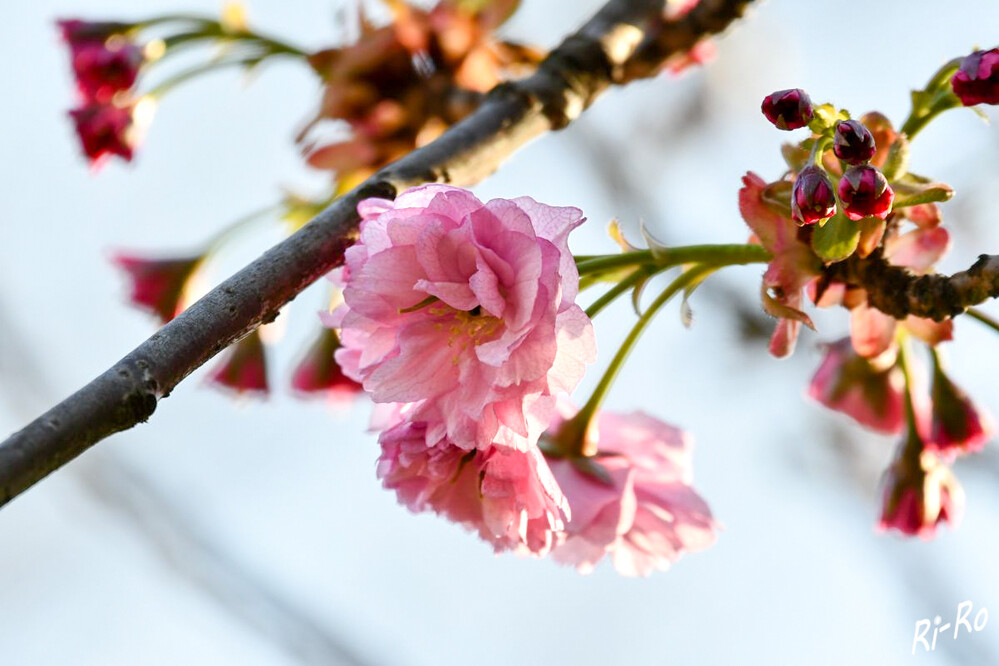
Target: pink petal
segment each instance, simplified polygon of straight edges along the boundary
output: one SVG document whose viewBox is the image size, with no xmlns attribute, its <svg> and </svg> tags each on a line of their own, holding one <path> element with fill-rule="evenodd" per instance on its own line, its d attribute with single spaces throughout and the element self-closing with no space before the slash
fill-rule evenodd
<svg viewBox="0 0 999 666">
<path fill-rule="evenodd" d="M 930 272 L 932 268 L 944 255 L 950 248 L 950 237 L 946 229 L 942 227 L 932 227 L 916 229 L 885 241 L 885 256 L 892 265 L 908 267 L 912 272 L 919 274 Z"/>
<path fill-rule="evenodd" d="M 895 319 L 864 303 L 856 306 L 851 311 L 851 338 L 853 346 L 858 355 L 867 358 L 877 357 L 886 351 L 893 343 L 896 324 Z"/>
</svg>

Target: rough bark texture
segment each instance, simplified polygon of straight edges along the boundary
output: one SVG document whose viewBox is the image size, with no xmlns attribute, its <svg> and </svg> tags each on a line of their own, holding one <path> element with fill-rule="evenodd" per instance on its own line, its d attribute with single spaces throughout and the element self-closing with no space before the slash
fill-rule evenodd
<svg viewBox="0 0 999 666">
<path fill-rule="evenodd" d="M 339 264 L 357 231 L 356 202 L 370 196 L 392 198 L 401 190 L 425 182 L 440 182 L 470 185 L 487 176 L 516 149 L 542 133 L 568 126 L 607 86 L 654 74 L 668 57 L 688 49 L 703 37 L 720 31 L 741 15 L 751 0 L 704 0 L 679 22 L 663 21 L 664 0 L 610 0 L 590 21 L 553 51 L 530 78 L 494 88 L 475 112 L 433 142 L 390 165 L 325 210 L 302 229 L 221 284 L 104 373 L 0 445 L 0 506 L 103 438 L 147 420 L 163 397 L 196 368 L 258 325 L 274 320 L 280 308 L 314 281 Z"/>
<path fill-rule="evenodd" d="M 891 265 L 884 258 L 880 249 L 865 259 L 854 257 L 830 268 L 829 278 L 865 288 L 871 306 L 898 319 L 911 315 L 941 321 L 964 312 L 970 307 L 992 298 L 999 297 L 999 256 L 981 255 L 969 269 L 947 276 L 938 274 L 914 275 L 905 268 Z"/>
</svg>

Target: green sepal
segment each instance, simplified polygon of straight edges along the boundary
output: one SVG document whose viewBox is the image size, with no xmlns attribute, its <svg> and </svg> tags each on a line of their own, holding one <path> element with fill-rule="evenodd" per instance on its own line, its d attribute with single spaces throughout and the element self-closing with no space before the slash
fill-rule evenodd
<svg viewBox="0 0 999 666">
<path fill-rule="evenodd" d="M 815 253 L 824 263 L 829 264 L 845 260 L 855 252 L 860 241 L 861 229 L 857 223 L 850 220 L 842 213 L 838 213 L 826 221 L 826 223 L 814 229 L 811 240 L 812 249 Z"/>
</svg>

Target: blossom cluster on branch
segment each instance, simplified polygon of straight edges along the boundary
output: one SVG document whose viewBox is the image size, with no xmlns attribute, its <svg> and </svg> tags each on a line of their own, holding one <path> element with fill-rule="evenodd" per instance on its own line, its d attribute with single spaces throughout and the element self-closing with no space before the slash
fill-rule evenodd
<svg viewBox="0 0 999 666">
<path fill-rule="evenodd" d="M 344 304 L 327 317 L 327 324 L 342 330 L 343 345 L 335 355 L 348 376 L 362 383 L 375 401 L 389 406 L 377 419 L 382 449 L 378 475 L 413 511 L 432 510 L 471 528 L 498 550 L 547 555 L 587 570 L 608 553 L 620 572 L 635 575 L 666 568 L 683 552 L 712 542 L 714 525 L 708 507 L 690 487 L 689 445 L 683 433 L 649 416 L 600 414 L 593 431 L 571 440 L 561 436 L 560 420 L 553 421 L 557 400 L 566 401 L 597 354 L 591 321 L 575 301 L 580 279 L 567 237 L 584 220 L 579 209 L 550 207 L 526 197 L 482 203 L 466 190 L 442 185 L 430 185 L 403 192 L 395 201 L 370 199 L 358 205 L 362 218 L 360 240 L 346 252 L 346 266 L 333 278 L 344 283 Z M 599 460 L 593 457 L 582 437 L 599 442 Z"/>
<path fill-rule="evenodd" d="M 898 129 L 880 112 L 855 117 L 831 104 L 816 105 L 803 89 L 780 90 L 764 98 L 761 112 L 779 130 L 809 129 L 806 139 L 782 147 L 788 170 L 773 182 L 749 172 L 738 194 L 738 210 L 752 233 L 747 244 L 668 247 L 643 231 L 647 247 L 635 247 L 612 225 L 621 252 L 574 257 L 568 235 L 585 220 L 577 208 L 548 206 L 528 197 L 482 202 L 465 189 L 430 184 L 358 202 L 359 234 L 331 278 L 322 326 L 290 377 L 295 392 L 351 400 L 363 391 L 376 403 L 372 424 L 380 444 L 377 477 L 412 511 L 432 511 L 472 530 L 499 551 L 550 557 L 589 573 L 605 557 L 624 575 L 645 575 L 715 542 L 718 527 L 706 502 L 693 487 L 691 435 L 642 411 L 616 415 L 601 406 L 640 335 L 663 306 L 682 293 L 682 312 L 689 313 L 688 298 L 708 276 L 726 266 L 766 263 L 760 291 L 763 309 L 777 319 L 769 350 L 778 358 L 792 354 L 802 325 L 815 328 L 805 306 L 842 307 L 849 311 L 850 337 L 829 344 L 807 391 L 812 398 L 878 432 L 904 437 L 885 476 L 881 526 L 930 538 L 939 522 L 958 522 L 964 495 L 949 466 L 956 456 L 979 451 L 994 431 L 993 421 L 947 375 L 938 345 L 953 339 L 953 316 L 999 290 L 970 288 L 964 301 L 948 303 L 945 316 L 918 316 L 885 307 L 887 285 L 868 280 L 857 262 L 885 262 L 908 280 L 932 275 L 951 242 L 939 205 L 954 196 L 950 187 L 909 171 L 910 144 L 922 128 L 948 108 L 999 103 L 999 48 L 949 61 L 914 95 L 911 114 Z M 292 230 L 386 165 L 433 140 L 479 107 L 489 90 L 538 66 L 540 51 L 493 35 L 520 4 L 515 0 L 442 0 L 429 10 L 387 0 L 391 21 L 379 26 L 361 16 L 358 42 L 312 52 L 249 29 L 242 11 L 230 7 L 219 20 L 175 14 L 132 23 L 60 22 L 82 102 L 71 114 L 86 157 L 95 165 L 114 155 L 130 161 L 152 103 L 176 85 L 222 66 L 255 67 L 272 56 L 296 59 L 314 71 L 324 87 L 317 111 L 296 138 L 307 164 L 333 173 L 329 191 L 316 199 L 289 194 L 276 207 L 232 223 L 194 253 L 160 259 L 119 252 L 114 260 L 132 282 L 131 300 L 166 323 L 183 311 L 216 248 L 260 218 L 279 217 Z M 577 409 L 570 397 L 597 354 L 592 319 L 617 298 L 630 292 L 638 317 L 588 399 Z M 256 329 L 231 346 L 208 380 L 239 393 L 269 391 L 265 337 Z M 216 46 L 217 56 L 145 89 L 146 77 L 184 44 Z M 681 0 L 655 8 L 639 54 L 670 34 L 661 27 L 700 10 L 698 1 Z M 687 50 L 664 62 L 675 70 L 702 61 L 711 49 L 692 39 Z M 680 269 L 646 308 L 641 299 L 654 277 Z M 585 311 L 576 301 L 580 290 L 608 286 Z M 931 383 L 912 343 L 923 345 L 932 367 Z"/>
<path fill-rule="evenodd" d="M 880 310 L 867 296 L 881 285 L 851 282 L 836 266 L 848 260 L 880 259 L 912 276 L 928 275 L 951 246 L 938 204 L 953 197 L 952 188 L 908 171 L 909 143 L 936 114 L 957 106 L 999 102 L 995 80 L 999 78 L 999 49 L 948 62 L 923 89 L 913 94 L 913 112 L 898 132 L 881 113 L 871 112 L 857 120 L 829 104 L 815 106 L 803 89 L 781 90 L 763 99 L 762 112 L 779 130 L 811 129 L 811 136 L 798 144 L 785 144 L 783 151 L 789 169 L 779 181 L 768 183 L 750 172 L 740 193 L 740 210 L 756 241 L 773 255 L 763 281 L 763 307 L 779 320 L 769 348 L 776 357 L 791 354 L 801 325 L 815 328 L 803 308 L 806 298 L 819 307 L 843 306 L 850 312 L 850 337 L 825 345 L 825 356 L 808 389 L 808 395 L 866 427 L 887 434 L 905 434 L 894 461 L 885 474 L 881 527 L 930 538 L 939 522 L 958 523 L 963 509 L 963 491 L 947 466 L 956 456 L 979 451 L 994 431 L 993 420 L 950 380 L 944 369 L 937 346 L 953 339 L 953 319 L 937 320 L 910 315 L 899 318 Z M 913 340 L 925 345 L 932 360 L 932 384 L 927 392 L 921 360 L 909 349 Z"/>
</svg>

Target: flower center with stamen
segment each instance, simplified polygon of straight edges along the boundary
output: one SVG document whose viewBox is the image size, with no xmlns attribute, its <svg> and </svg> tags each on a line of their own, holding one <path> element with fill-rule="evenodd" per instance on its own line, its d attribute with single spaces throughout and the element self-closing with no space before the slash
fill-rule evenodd
<svg viewBox="0 0 999 666">
<path fill-rule="evenodd" d="M 427 310 L 429 315 L 435 319 L 435 328 L 447 332 L 447 345 L 455 351 L 451 362 L 457 366 L 460 355 L 470 348 L 492 340 L 501 329 L 502 323 L 499 318 L 483 313 L 481 306 L 477 306 L 469 311 L 458 310 L 450 306 L 437 302 Z"/>
</svg>

